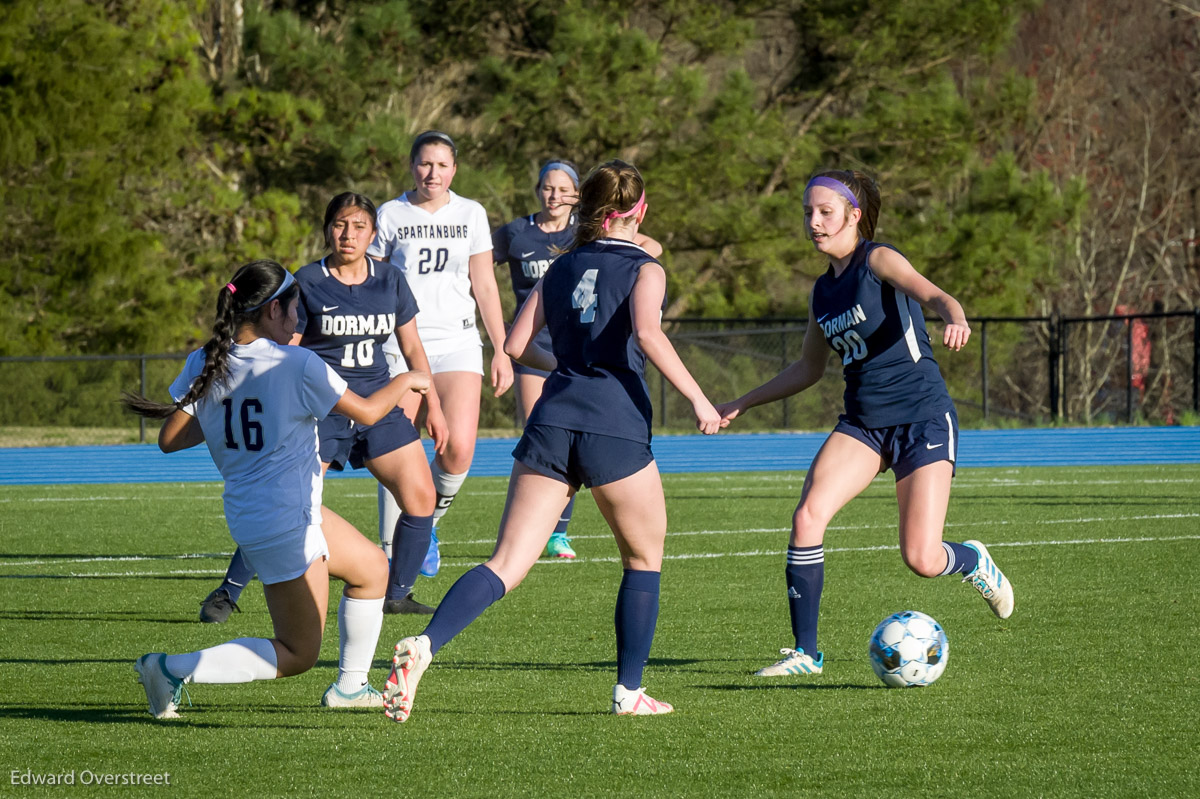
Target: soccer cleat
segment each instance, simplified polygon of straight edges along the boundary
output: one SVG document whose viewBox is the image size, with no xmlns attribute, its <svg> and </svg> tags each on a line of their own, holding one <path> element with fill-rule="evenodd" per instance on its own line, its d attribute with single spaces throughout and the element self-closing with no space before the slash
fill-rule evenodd
<svg viewBox="0 0 1200 799">
<path fill-rule="evenodd" d="M 432 657 L 429 638 L 423 634 L 402 639 L 394 646 L 393 667 L 385 683 L 383 702 L 386 717 L 400 723 L 406 722 L 412 712 L 416 689 L 421 676 L 431 663 Z"/>
<path fill-rule="evenodd" d="M 440 553 L 439 541 L 435 527 L 431 532 L 431 537 L 429 546 L 424 560 L 419 571 L 420 575 L 429 578 L 436 576 L 439 571 L 441 562 Z"/>
<path fill-rule="evenodd" d="M 419 615 L 432 615 L 436 609 L 432 607 L 421 603 L 412 598 L 414 597 L 411 591 L 406 596 L 400 599 L 385 599 L 383 610 L 383 614 L 394 615 L 398 614 Z"/>
<path fill-rule="evenodd" d="M 156 719 L 179 718 L 178 709 L 183 688 L 183 681 L 170 675 L 165 668 L 165 653 L 149 653 L 138 658 L 134 666 L 138 676 L 138 680 L 144 687 L 149 706 L 149 712 Z"/>
<path fill-rule="evenodd" d="M 546 553 L 552 557 L 567 559 L 575 559 L 576 553 L 571 546 L 570 541 L 566 534 L 557 532 L 552 534 L 547 544 Z"/>
<path fill-rule="evenodd" d="M 619 715 L 659 715 L 673 712 L 673 706 L 668 703 L 656 700 L 646 694 L 644 688 L 628 689 L 620 684 L 616 684 L 613 691 L 612 713 Z"/>
<path fill-rule="evenodd" d="M 996 616 L 1002 619 L 1008 619 L 1013 612 L 1015 603 L 1012 585 L 992 560 L 987 549 L 980 541 L 969 540 L 962 543 L 978 552 L 978 563 L 974 570 L 964 578 L 962 582 L 969 582 L 985 599 Z"/>
<path fill-rule="evenodd" d="M 224 623 L 230 616 L 233 611 L 241 612 L 238 606 L 231 597 L 226 588 L 220 587 L 211 592 L 202 602 L 199 617 L 203 623 Z"/>
<path fill-rule="evenodd" d="M 758 670 L 754 675 L 767 677 L 809 674 L 820 674 L 823 670 L 823 653 L 818 652 L 815 659 L 801 650 L 785 649 L 780 649 L 780 654 L 784 656 L 776 663 Z"/>
<path fill-rule="evenodd" d="M 378 708 L 383 706 L 383 698 L 381 693 L 368 684 L 364 685 L 358 692 L 347 694 L 340 690 L 335 683 L 330 685 L 321 700 L 321 706 L 333 708 Z"/>
</svg>

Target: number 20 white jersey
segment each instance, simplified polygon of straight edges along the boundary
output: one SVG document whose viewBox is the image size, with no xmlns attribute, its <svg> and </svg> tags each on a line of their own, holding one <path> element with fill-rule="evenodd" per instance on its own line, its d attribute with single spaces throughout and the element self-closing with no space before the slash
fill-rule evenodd
<svg viewBox="0 0 1200 799">
<path fill-rule="evenodd" d="M 407 193 L 380 206 L 377 219 L 377 234 L 368 251 L 371 255 L 385 259 L 402 270 L 418 304 L 417 327 L 426 355 L 433 356 L 455 352 L 481 343 L 475 320 L 476 304 L 471 294 L 469 260 L 472 255 L 491 251 L 492 243 L 486 212 L 481 204 L 448 191 L 449 202 L 432 214 L 409 202 Z"/>
</svg>

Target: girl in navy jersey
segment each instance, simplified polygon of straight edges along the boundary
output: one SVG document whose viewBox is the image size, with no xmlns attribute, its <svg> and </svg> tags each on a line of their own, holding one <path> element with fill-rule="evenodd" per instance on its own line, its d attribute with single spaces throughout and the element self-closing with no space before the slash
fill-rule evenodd
<svg viewBox="0 0 1200 799">
<path fill-rule="evenodd" d="M 333 198 L 326 208 L 323 230 L 330 254 L 298 269 L 295 276 L 301 291 L 295 343 L 314 351 L 358 393 L 366 395 L 389 381 L 389 369 L 381 347 L 394 334 L 405 359 L 417 370 L 428 373 L 429 365 L 417 332 L 415 300 L 402 273 L 389 264 L 372 259 L 365 253 L 375 234 L 376 208 L 369 198 L 348 191 Z M 432 613 L 432 608 L 415 601 L 411 591 L 429 544 L 435 496 L 431 475 L 415 427 L 400 409 L 394 409 L 373 425 L 357 425 L 343 414 L 331 413 L 318 424 L 322 470 L 365 467 L 405 509 L 383 541 L 391 566 L 385 613 Z M 236 552 L 223 584 L 204 601 L 202 612 L 223 601 L 234 607 L 241 589 L 253 573 Z M 427 421 L 437 447 L 445 448 L 445 426 L 435 390 L 427 393 Z"/>
<path fill-rule="evenodd" d="M 495 550 L 489 561 L 464 574 L 449 590 L 424 633 L 398 642 L 385 691 L 386 715 L 399 722 L 408 720 L 419 679 L 438 650 L 525 577 L 545 545 L 565 502 L 582 485 L 587 485 L 616 538 L 624 569 L 616 603 L 617 682 L 611 707 L 614 713 L 644 715 L 670 713 L 672 706 L 647 696 L 640 684 L 658 615 L 659 581 L 666 528 L 665 502 L 660 477 L 650 449 L 651 405 L 644 378 L 646 357 L 691 401 L 699 429 L 714 434 L 723 424 L 659 327 L 667 280 L 660 264 L 632 241 L 647 211 L 641 174 L 627 162 L 611 161 L 593 171 L 580 187 L 579 226 L 572 250 L 555 260 L 522 307 L 506 339 L 508 352 L 523 363 L 551 373 L 514 454 L 515 460 Z M 550 328 L 552 353 L 541 349 L 534 341 L 543 324 Z"/>
<path fill-rule="evenodd" d="M 338 680 L 327 690 L 323 704 L 341 707 L 378 707 L 382 699 L 366 680 L 381 627 L 387 564 L 382 553 L 344 520 L 321 506 L 322 482 L 317 445 L 317 421 L 333 410 L 363 424 L 375 424 L 394 408 L 404 393 L 427 390 L 431 377 L 419 371 L 385 382 L 366 399 L 347 388 L 347 383 L 312 351 L 287 345 L 296 328 L 299 287 L 293 276 L 273 261 L 256 261 L 243 266 L 219 293 L 213 336 L 203 349 L 192 353 L 172 388 L 180 397 L 172 404 L 155 403 L 133 394 L 123 397 L 127 407 L 143 416 L 165 419 L 158 446 L 166 453 L 205 443 L 225 481 L 223 502 L 230 533 L 263 583 L 275 638 L 239 638 L 209 649 L 177 655 L 146 654 L 134 664 L 155 718 L 175 718 L 184 683 L 245 683 L 300 674 L 316 663 L 324 627 L 331 574 L 346 583 L 338 613 L 341 642 Z"/>
<path fill-rule="evenodd" d="M 875 182 L 861 172 L 831 171 L 818 174 L 805 188 L 804 211 L 807 232 L 817 250 L 829 258 L 829 269 L 816 281 L 810 299 L 809 319 L 800 359 L 765 384 L 717 408 L 729 422 L 750 408 L 795 394 L 816 383 L 825 371 L 829 347 L 841 359 L 845 378 L 845 412 L 810 466 L 793 520 L 785 572 L 795 649 L 781 649 L 782 660 L 757 672 L 761 676 L 822 673 L 824 656 L 816 647 L 818 610 L 824 579 L 823 537 L 832 516 L 889 467 L 896 475 L 901 555 L 911 571 L 925 578 L 959 573 L 979 591 L 999 618 L 1007 618 L 1014 608 L 1013 589 L 980 541 L 943 542 L 942 537 L 956 457 L 958 425 L 956 412 L 934 358 L 922 311 L 924 305 L 944 319 L 943 345 L 958 352 L 971 335 L 961 304 L 917 272 L 896 248 L 872 241 L 881 199 Z"/>
<path fill-rule="evenodd" d="M 537 213 L 516 219 L 493 232 L 493 257 L 496 262 L 508 264 L 518 311 L 554 259 L 569 248 L 577 231 L 575 212 L 579 188 L 578 169 L 572 162 L 553 158 L 540 168 L 536 192 L 541 208 Z M 525 424 L 542 390 L 548 372 L 514 363 L 514 386 L 521 423 Z M 574 504 L 574 497 L 567 504 L 547 545 L 547 553 L 554 557 L 571 559 L 577 557 L 566 534 Z M 656 258 L 662 254 L 662 247 L 652 239 L 638 232 L 633 241 Z M 549 329 L 543 328 L 536 338 L 537 345 L 548 352 L 551 348 Z"/>
<path fill-rule="evenodd" d="M 433 577 L 441 566 L 436 527 L 465 480 L 473 457 L 477 437 L 483 370 L 482 345 L 476 324 L 477 307 L 495 352 L 490 367 L 490 377 L 495 396 L 501 396 L 513 383 L 511 360 L 503 351 L 505 333 L 497 283 L 494 277 L 490 230 L 483 206 L 449 190 L 457 170 L 457 149 L 451 137 L 439 131 L 426 131 L 416 137 L 410 151 L 411 171 L 416 187 L 379 207 L 377 232 L 369 253 L 401 269 L 420 305 L 416 326 L 429 361 L 448 430 L 446 445 L 438 450 L 431 465 L 436 493 L 434 532 L 420 573 Z M 395 511 L 383 496 L 381 507 L 381 522 Z M 414 418 L 415 402 L 404 409 Z"/>
</svg>

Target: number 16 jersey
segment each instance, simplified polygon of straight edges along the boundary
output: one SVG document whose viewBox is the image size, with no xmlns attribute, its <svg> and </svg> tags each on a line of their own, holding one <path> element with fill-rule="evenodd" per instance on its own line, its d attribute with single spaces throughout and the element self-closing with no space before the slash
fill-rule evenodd
<svg viewBox="0 0 1200 799">
<path fill-rule="evenodd" d="M 828 344 L 842 360 L 845 384 L 845 417 L 864 428 L 881 428 L 938 418 L 954 407 L 933 355 L 920 304 L 874 274 L 869 265 L 870 251 L 882 245 L 872 241 L 860 241 L 844 272 L 836 277 L 832 265 L 814 284 L 810 309 Z"/>
</svg>

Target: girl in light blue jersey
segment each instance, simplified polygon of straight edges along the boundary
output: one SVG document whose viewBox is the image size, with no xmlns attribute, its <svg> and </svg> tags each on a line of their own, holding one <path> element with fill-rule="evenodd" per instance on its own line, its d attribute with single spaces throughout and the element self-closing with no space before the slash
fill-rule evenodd
<svg viewBox="0 0 1200 799">
<path fill-rule="evenodd" d="M 830 348 L 842 360 L 845 382 L 845 412 L 810 466 L 792 524 L 785 573 L 795 649 L 781 649 L 781 660 L 756 672 L 760 677 L 822 673 L 824 656 L 816 647 L 818 609 L 824 580 L 823 538 L 832 516 L 889 467 L 896 474 L 900 548 L 905 564 L 922 578 L 960 573 L 983 595 L 996 615 L 1006 619 L 1013 611 L 1013 589 L 980 541 L 953 543 L 941 540 L 957 453 L 958 427 L 956 412 L 934 358 L 921 307 L 927 307 L 944 320 L 943 346 L 957 352 L 967 343 L 971 331 L 960 303 L 920 274 L 896 248 L 872 240 L 881 200 L 875 182 L 861 172 L 831 171 L 817 174 L 806 187 L 804 205 L 806 230 L 816 249 L 829 258 L 829 269 L 814 284 L 800 359 L 769 381 L 733 401 L 716 407 L 729 422 L 750 408 L 795 394 L 815 384 L 824 373 Z"/>
<path fill-rule="evenodd" d="M 316 423 L 333 410 L 366 425 L 382 419 L 409 390 L 428 391 L 430 375 L 414 371 L 393 379 L 365 398 L 348 389 L 346 381 L 310 350 L 287 345 L 296 330 L 299 287 L 293 276 L 273 261 L 256 261 L 243 266 L 219 292 L 212 339 L 189 357 L 177 382 L 187 387 L 175 403 L 164 404 L 125 394 L 125 405 L 142 416 L 164 419 L 157 443 L 167 453 L 206 443 L 225 482 L 223 504 L 231 535 L 262 582 L 275 633 L 274 638 L 240 638 L 202 651 L 173 655 L 148 653 L 134 663 L 154 717 L 174 719 L 185 683 L 238 683 L 300 674 L 316 664 L 324 628 L 331 575 L 346 582 L 338 613 L 341 644 L 338 681 L 329 687 L 323 704 L 344 707 L 378 707 L 382 697 L 366 680 L 381 627 L 387 569 L 385 555 L 344 520 L 322 507 L 322 482 Z"/>
</svg>

